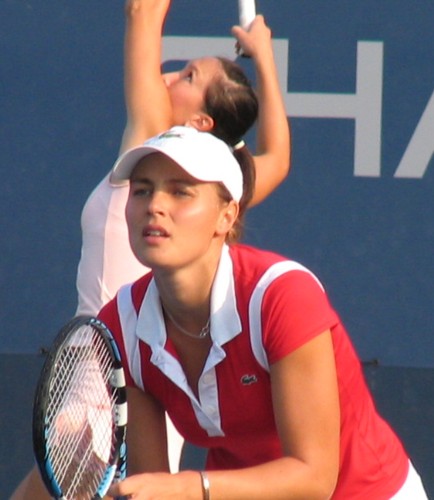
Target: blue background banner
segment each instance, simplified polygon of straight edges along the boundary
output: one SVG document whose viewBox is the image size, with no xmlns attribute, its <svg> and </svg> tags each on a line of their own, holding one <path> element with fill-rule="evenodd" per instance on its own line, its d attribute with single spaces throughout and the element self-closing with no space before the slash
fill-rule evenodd
<svg viewBox="0 0 434 500">
<path fill-rule="evenodd" d="M 257 0 L 258 7 L 273 30 L 281 86 L 293 133 L 292 173 L 271 197 L 248 214 L 246 242 L 282 253 L 302 262 L 320 277 L 347 327 L 362 359 L 380 368 L 390 368 L 400 376 L 385 377 L 380 396 L 386 413 L 399 402 L 433 418 L 433 400 L 424 391 L 434 368 L 434 273 L 432 259 L 434 244 L 434 3 L 424 0 L 319 1 Z M 80 213 L 87 196 L 115 161 L 125 120 L 122 83 L 123 3 L 98 0 L 1 0 L 0 5 L 0 169 L 2 174 L 0 264 L 0 354 L 3 359 L 26 359 L 50 344 L 58 328 L 74 314 L 76 304 L 75 275 L 80 253 Z M 237 22 L 237 1 L 173 0 L 165 30 L 164 55 L 167 60 L 183 60 L 205 54 L 234 55 L 230 27 Z M 422 444 L 433 427 L 409 430 L 403 419 L 396 423 L 411 444 L 422 468 L 427 468 L 428 455 Z M 10 376 L 16 385 L 25 384 L 18 372 Z M 254 130 L 247 137 L 250 148 L 254 151 Z M 241 62 L 253 79 L 250 60 Z M 397 394 L 410 394 L 409 401 Z"/>
</svg>

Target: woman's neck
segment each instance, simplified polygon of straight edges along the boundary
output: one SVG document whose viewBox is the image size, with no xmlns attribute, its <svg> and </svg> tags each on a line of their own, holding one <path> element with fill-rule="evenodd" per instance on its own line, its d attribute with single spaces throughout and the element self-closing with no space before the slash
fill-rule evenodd
<svg viewBox="0 0 434 500">
<path fill-rule="evenodd" d="M 218 266 L 218 262 L 213 266 L 196 266 L 192 269 L 186 268 L 173 271 L 154 271 L 154 277 L 159 293 L 163 309 L 170 320 L 183 329 L 193 332 L 199 332 L 206 324 L 210 316 L 210 302 L 212 287 Z"/>
</svg>

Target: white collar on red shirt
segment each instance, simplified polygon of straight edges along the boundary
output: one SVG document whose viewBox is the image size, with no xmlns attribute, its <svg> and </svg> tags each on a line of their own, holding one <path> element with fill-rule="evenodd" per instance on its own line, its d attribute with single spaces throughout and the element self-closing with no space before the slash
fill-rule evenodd
<svg viewBox="0 0 434 500">
<path fill-rule="evenodd" d="M 198 421 L 202 428 L 211 436 L 223 436 L 219 409 L 217 383 L 215 370 L 215 366 L 226 357 L 226 353 L 221 346 L 232 339 L 241 332 L 241 321 L 237 311 L 233 272 L 233 264 L 229 253 L 229 249 L 226 245 L 222 248 L 222 253 L 211 294 L 211 337 L 213 341 L 199 384 L 199 400 L 189 386 L 180 364 L 169 352 L 164 349 L 167 338 L 161 305 L 155 281 L 151 280 L 142 303 L 137 320 L 135 331 L 137 337 L 150 346 L 152 352 L 150 361 L 156 366 L 171 380 L 189 396 Z M 135 374 L 141 371 L 132 369 Z"/>
<path fill-rule="evenodd" d="M 221 257 L 211 293 L 211 336 L 214 344 L 220 346 L 232 339 L 241 332 L 241 321 L 237 311 L 232 260 L 230 256 L 228 245 L 223 245 Z M 154 280 L 152 279 L 147 290 L 139 312 L 136 333 L 139 338 L 146 343 L 155 351 L 163 348 L 166 341 L 166 331 L 158 291 Z"/>
</svg>

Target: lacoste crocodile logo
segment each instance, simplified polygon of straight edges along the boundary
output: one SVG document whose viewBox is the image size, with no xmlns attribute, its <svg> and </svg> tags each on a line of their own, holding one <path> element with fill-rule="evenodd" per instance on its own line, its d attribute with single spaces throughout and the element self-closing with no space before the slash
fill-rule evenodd
<svg viewBox="0 0 434 500">
<path fill-rule="evenodd" d="M 242 385 L 250 385 L 256 383 L 258 380 L 256 375 L 250 375 L 246 374 L 241 377 L 241 381 Z"/>
</svg>

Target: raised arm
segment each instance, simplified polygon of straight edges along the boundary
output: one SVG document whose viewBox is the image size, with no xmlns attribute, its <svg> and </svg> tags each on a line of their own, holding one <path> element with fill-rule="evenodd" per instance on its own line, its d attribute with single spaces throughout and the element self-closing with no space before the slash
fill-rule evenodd
<svg viewBox="0 0 434 500">
<path fill-rule="evenodd" d="M 127 0 L 125 6 L 126 22 L 124 56 L 124 75 L 125 99 L 127 115 L 127 122 L 121 145 L 121 153 L 130 148 L 139 145 L 149 138 L 171 127 L 173 123 L 170 99 L 161 72 L 161 42 L 164 23 L 170 4 L 170 0 Z"/>
<path fill-rule="evenodd" d="M 273 52 L 270 30 L 266 24 L 262 15 L 257 15 L 248 32 L 238 26 L 232 27 L 232 32 L 245 53 L 253 59 L 255 65 L 259 106 L 256 153 L 254 157 L 256 172 L 256 189 L 251 205 L 257 204 L 267 197 L 286 177 L 290 168 L 290 131 L 281 89 L 280 89 L 276 65 Z"/>
</svg>

